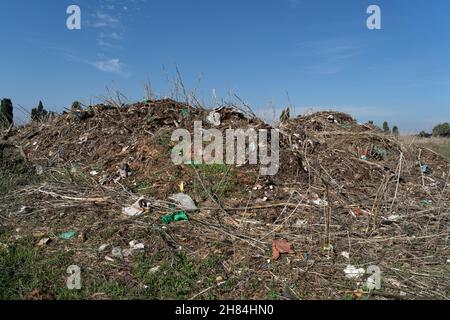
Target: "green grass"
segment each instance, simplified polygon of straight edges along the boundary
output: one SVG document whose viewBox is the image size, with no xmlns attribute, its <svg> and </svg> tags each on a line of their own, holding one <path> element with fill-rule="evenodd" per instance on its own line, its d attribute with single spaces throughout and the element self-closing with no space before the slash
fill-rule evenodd
<svg viewBox="0 0 450 320">
<path fill-rule="evenodd" d="M 401 138 L 404 142 L 409 143 L 413 142 L 420 146 L 428 148 L 444 157 L 450 162 L 450 138 L 441 138 L 437 137 L 425 138 L 421 138 L 413 136 L 405 136 Z"/>
<path fill-rule="evenodd" d="M 197 169 L 201 177 L 206 181 L 205 185 L 209 192 L 216 195 L 220 199 L 226 198 L 230 193 L 236 189 L 235 173 L 228 165 L 224 164 L 201 164 L 197 165 Z M 208 198 L 208 195 L 200 184 L 196 179 L 195 181 L 194 192 L 198 195 L 205 199 Z"/>
<path fill-rule="evenodd" d="M 36 173 L 35 168 L 25 163 L 20 159 L 11 159 L 6 160 L 0 157 L 0 196 L 4 196 L 10 192 L 18 189 L 18 188 L 34 184 L 40 181 L 41 179 Z M 5 152 L 5 158 L 7 157 L 6 150 Z"/>
<path fill-rule="evenodd" d="M 216 278 L 219 274 L 224 277 L 221 264 L 221 258 L 217 256 L 212 256 L 200 261 L 189 257 L 185 254 L 164 252 L 151 256 L 144 252 L 137 254 L 129 261 L 124 263 L 122 271 L 128 274 L 128 281 L 121 278 L 116 270 L 105 270 L 105 266 L 95 269 L 95 266 L 84 266 L 81 261 L 82 290 L 69 290 L 66 285 L 68 266 L 75 264 L 73 251 L 53 253 L 46 252 L 47 247 L 36 247 L 36 239 L 28 237 L 15 242 L 10 241 L 12 232 L 2 227 L 0 231 L 0 243 L 4 244 L 11 242 L 6 248 L 0 246 L 0 300 L 47 299 L 89 299 L 95 296 L 110 299 L 187 299 L 206 288 L 216 284 Z M 223 285 L 223 289 L 232 290 L 231 283 Z M 214 298 L 211 292 L 201 298 Z M 160 268 L 155 272 L 151 270 L 156 266 Z"/>
<path fill-rule="evenodd" d="M 443 142 L 442 143 L 430 142 L 429 144 L 425 145 L 430 149 L 440 154 L 444 157 L 449 161 L 450 161 L 450 139 L 448 139 L 447 143 Z"/>
<path fill-rule="evenodd" d="M 66 294 L 67 289 L 65 285 L 65 280 L 67 267 L 71 265 L 70 253 L 64 252 L 60 252 L 50 256 L 46 256 L 42 248 L 35 247 L 33 238 L 24 238 L 5 248 L 0 249 L 0 299 L 6 300 L 17 299 L 29 299 L 32 292 L 37 292 L 40 297 L 48 299 L 54 298 Z M 6 239 L 8 236 L 9 232 L 2 228 L 1 235 L 1 243 L 7 243 Z"/>
<path fill-rule="evenodd" d="M 146 288 L 139 293 L 147 299 L 187 299 L 196 293 L 195 288 L 199 291 L 214 284 L 216 276 L 215 273 L 211 274 L 211 270 L 218 266 L 220 260 L 216 257 L 209 257 L 202 261 L 195 261 L 189 258 L 185 254 L 177 253 L 170 259 L 161 255 L 153 257 L 150 257 L 143 254 L 135 259 L 133 266 L 133 274 Z M 159 270 L 151 273 L 151 269 L 159 265 Z"/>
</svg>

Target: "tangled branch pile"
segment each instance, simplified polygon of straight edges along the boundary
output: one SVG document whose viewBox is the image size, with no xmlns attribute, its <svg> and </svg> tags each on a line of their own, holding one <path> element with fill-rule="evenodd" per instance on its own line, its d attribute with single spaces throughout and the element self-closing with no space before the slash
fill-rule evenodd
<svg viewBox="0 0 450 320">
<path fill-rule="evenodd" d="M 121 226 L 109 241 L 122 242 L 130 238 L 144 227 L 152 228 L 143 240 L 152 251 L 183 250 L 201 259 L 213 254 L 220 254 L 222 261 L 220 268 L 228 279 L 234 279 L 233 291 L 225 291 L 218 286 L 211 289 L 223 298 L 263 298 L 267 287 L 253 291 L 249 279 L 256 279 L 273 284 L 283 296 L 299 298 L 341 298 L 360 286 L 345 278 L 343 270 L 349 265 L 367 266 L 378 265 L 383 272 L 383 289 L 369 293 L 389 298 L 449 298 L 450 281 L 448 277 L 450 253 L 449 187 L 450 163 L 430 150 L 400 143 L 397 138 L 381 133 L 374 126 L 358 124 L 351 116 L 336 112 L 320 112 L 282 121 L 277 128 L 281 134 L 280 172 L 274 177 L 260 177 L 258 168 L 247 164 L 239 167 L 175 166 L 170 159 L 170 134 L 174 128 L 192 129 L 194 120 L 206 120 L 211 111 L 170 100 L 160 100 L 126 106 L 101 105 L 60 115 L 42 124 L 36 123 L 13 129 L 11 142 L 22 147 L 28 159 L 54 178 L 39 188 L 28 188 L 21 193 L 26 197 L 40 197 L 41 201 L 21 216 L 12 207 L 2 206 L 2 210 L 15 219 L 34 218 L 44 226 L 62 208 L 72 209 L 63 217 L 72 228 L 91 234 L 99 232 L 108 225 Z M 197 203 L 199 209 L 189 212 L 189 221 L 164 226 L 160 218 L 176 205 L 167 200 L 170 195 L 179 192 L 181 181 L 184 189 Z M 216 128 L 223 131 L 228 128 L 271 128 L 266 123 L 234 107 L 224 107 L 219 110 L 221 122 Z M 146 197 L 150 204 L 145 215 L 135 218 L 123 217 L 121 208 L 141 197 Z M 295 252 L 276 261 L 270 259 L 273 240 L 289 241 Z M 80 250 L 78 258 L 86 263 L 106 263 L 102 257 L 89 255 Z M 99 239 L 93 238 L 80 246 L 99 246 Z M 84 215 L 74 213 L 82 202 L 86 211 Z M 65 169 L 71 178 L 61 179 Z"/>
</svg>

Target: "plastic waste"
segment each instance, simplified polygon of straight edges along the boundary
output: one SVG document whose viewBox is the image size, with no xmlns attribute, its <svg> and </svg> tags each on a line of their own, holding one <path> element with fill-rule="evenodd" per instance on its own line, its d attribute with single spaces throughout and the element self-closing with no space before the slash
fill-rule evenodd
<svg viewBox="0 0 450 320">
<path fill-rule="evenodd" d="M 421 166 L 421 171 L 425 174 L 429 174 L 430 172 L 430 168 L 428 164 L 425 164 Z"/>
<path fill-rule="evenodd" d="M 135 240 L 129 242 L 130 248 L 132 250 L 141 250 L 145 248 L 145 245 L 143 243 L 139 243 Z"/>
<path fill-rule="evenodd" d="M 132 206 L 128 207 L 124 207 L 122 210 L 122 213 L 127 215 L 128 216 L 133 217 L 138 216 L 142 214 L 150 208 L 150 202 L 143 197 L 140 197 Z"/>
<path fill-rule="evenodd" d="M 103 252 L 108 246 L 108 244 L 102 244 L 98 249 L 99 252 Z"/>
<path fill-rule="evenodd" d="M 74 238 L 76 235 L 76 231 L 70 231 L 63 233 L 59 236 L 61 239 L 68 240 Z"/>
<path fill-rule="evenodd" d="M 179 205 L 181 209 L 189 211 L 190 210 L 197 210 L 197 207 L 194 202 L 190 196 L 183 193 L 177 193 L 179 194 L 175 194 L 169 197 L 169 199 L 174 201 Z"/>
<path fill-rule="evenodd" d="M 182 212 L 171 213 L 163 217 L 162 219 L 165 224 L 169 224 L 173 222 L 183 221 L 187 221 L 188 219 L 188 218 L 185 211 L 180 211 Z"/>
</svg>

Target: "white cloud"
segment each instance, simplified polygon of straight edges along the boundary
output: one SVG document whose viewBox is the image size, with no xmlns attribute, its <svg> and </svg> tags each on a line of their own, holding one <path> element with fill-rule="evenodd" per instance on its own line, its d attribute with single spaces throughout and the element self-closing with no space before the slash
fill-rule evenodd
<svg viewBox="0 0 450 320">
<path fill-rule="evenodd" d="M 113 59 L 109 59 L 96 61 L 89 63 L 99 70 L 105 72 L 113 73 L 125 76 L 130 75 L 125 71 L 124 70 L 124 65 L 120 60 L 120 59 L 115 58 Z"/>
<path fill-rule="evenodd" d="M 101 54 L 98 55 L 97 60 L 90 60 L 82 58 L 78 56 L 72 52 L 68 50 L 58 50 L 64 53 L 65 58 L 69 60 L 69 61 L 73 61 L 85 64 L 93 67 L 100 71 L 110 73 L 117 74 L 121 76 L 127 77 L 131 75 L 126 69 L 126 65 L 118 58 L 111 58 L 113 59 L 106 58 Z"/>
<path fill-rule="evenodd" d="M 113 28 L 117 26 L 119 22 L 119 20 L 115 17 L 111 15 L 110 14 L 97 12 L 97 13 L 94 18 L 95 18 L 95 21 L 90 25 L 96 28 Z"/>
<path fill-rule="evenodd" d="M 360 39 L 342 38 L 334 38 L 332 39 L 318 40 L 301 43 L 296 45 L 295 49 L 288 53 L 282 54 L 283 57 L 300 58 L 307 63 L 305 70 L 312 74 L 325 75 L 329 75 L 339 73 L 351 65 L 352 60 L 363 52 L 364 45 Z"/>
</svg>

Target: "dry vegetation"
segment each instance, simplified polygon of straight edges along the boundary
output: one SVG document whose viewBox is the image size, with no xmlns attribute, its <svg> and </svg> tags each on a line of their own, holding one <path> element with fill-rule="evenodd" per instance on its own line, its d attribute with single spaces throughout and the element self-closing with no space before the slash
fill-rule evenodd
<svg viewBox="0 0 450 320">
<path fill-rule="evenodd" d="M 177 298 L 212 299 L 450 299 L 450 220 L 449 161 L 427 148 L 380 133 L 374 127 L 358 124 L 348 115 L 331 111 L 312 114 L 284 121 L 278 127 L 281 134 L 280 172 L 275 177 L 261 177 L 257 166 L 199 165 L 174 166 L 170 159 L 170 134 L 175 127 L 191 128 L 194 120 L 204 120 L 210 111 L 171 100 L 150 101 L 126 106 L 110 104 L 95 106 L 79 112 L 73 111 L 46 121 L 12 129 L 8 142 L 22 148 L 26 159 L 14 148 L 4 149 L 1 172 L 0 207 L 0 294 L 2 298 L 43 299 L 102 299 L 113 298 L 172 299 Z M 219 111 L 222 121 L 219 130 L 230 128 L 270 128 L 267 124 L 234 106 L 227 106 Z M 189 220 L 163 224 L 162 217 L 178 208 L 168 197 L 179 192 L 182 181 L 184 190 L 196 203 L 199 209 L 186 212 Z M 382 270 L 382 287 L 378 291 L 365 288 L 365 276 L 358 280 L 345 278 L 344 270 L 349 264 L 361 269 L 375 264 Z M 79 291 L 69 291 L 65 286 L 67 267 L 73 263 L 82 268 L 83 288 Z M 130 205 L 143 196 L 150 203 L 142 216 L 128 217 L 122 213 L 122 208 Z M 123 258 L 112 258 L 113 247 L 127 248 L 132 240 L 143 243 L 145 248 Z M 295 253 L 272 259 L 272 245 L 276 239 L 290 242 Z M 76 231 L 76 238 L 64 240 L 59 235 L 70 230 Z M 128 166 L 131 175 L 120 176 L 124 163 Z M 421 166 L 429 165 L 429 171 L 423 172 Z M 109 245 L 104 251 L 98 251 L 103 244 Z"/>
<path fill-rule="evenodd" d="M 443 156 L 450 161 L 450 138 L 436 137 L 426 138 L 422 138 L 415 136 L 406 136 L 402 137 L 402 141 L 409 144 L 414 143 L 420 146 L 431 149 L 433 151 Z"/>
</svg>

